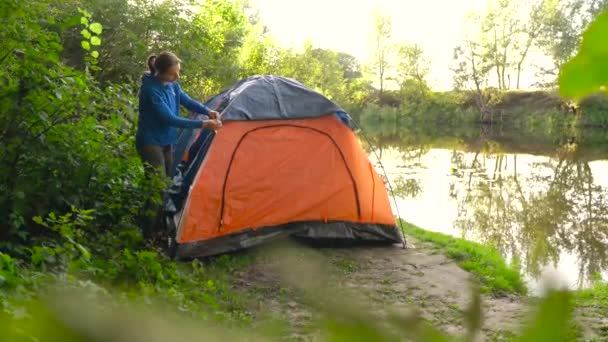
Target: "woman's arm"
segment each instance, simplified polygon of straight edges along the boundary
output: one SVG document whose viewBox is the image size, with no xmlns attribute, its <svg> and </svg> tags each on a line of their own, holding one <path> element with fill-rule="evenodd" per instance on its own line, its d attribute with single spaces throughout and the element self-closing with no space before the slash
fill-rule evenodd
<svg viewBox="0 0 608 342">
<path fill-rule="evenodd" d="M 176 87 L 178 91 L 180 104 L 189 110 L 193 112 L 208 115 L 210 109 L 204 105 L 192 99 L 182 90 L 180 86 L 176 84 Z"/>
<path fill-rule="evenodd" d="M 160 93 L 152 89 L 145 89 L 145 94 L 148 98 L 153 107 L 152 111 L 155 116 L 161 120 L 164 124 L 175 127 L 182 128 L 201 128 L 204 123 L 200 120 L 193 120 L 180 117 L 173 114 L 171 110 L 166 104 L 163 100 Z"/>
</svg>

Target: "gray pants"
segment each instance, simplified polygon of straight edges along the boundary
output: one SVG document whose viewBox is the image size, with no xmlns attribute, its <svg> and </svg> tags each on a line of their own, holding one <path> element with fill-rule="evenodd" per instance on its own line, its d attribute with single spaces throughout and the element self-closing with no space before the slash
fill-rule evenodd
<svg viewBox="0 0 608 342">
<path fill-rule="evenodd" d="M 165 146 L 155 145 L 137 145 L 137 151 L 144 165 L 144 169 L 147 177 L 150 177 L 153 173 L 160 172 L 164 172 L 165 177 L 169 175 L 173 161 L 173 146 L 169 145 Z M 148 199 L 144 208 L 145 212 L 153 211 L 157 214 L 153 216 L 144 215 L 142 225 L 142 229 L 145 238 L 150 238 L 162 231 L 162 222 L 163 218 L 162 205 L 159 207 L 155 207 L 150 199 Z M 164 192 L 161 192 L 161 200 L 164 202 L 165 198 Z"/>
<path fill-rule="evenodd" d="M 164 146 L 158 145 L 152 145 L 146 144 L 137 146 L 137 150 L 140 157 L 146 168 L 146 172 L 150 172 L 150 166 L 155 169 L 159 169 L 164 168 L 165 175 L 169 176 L 170 171 L 173 161 L 173 146 L 171 145 Z"/>
</svg>

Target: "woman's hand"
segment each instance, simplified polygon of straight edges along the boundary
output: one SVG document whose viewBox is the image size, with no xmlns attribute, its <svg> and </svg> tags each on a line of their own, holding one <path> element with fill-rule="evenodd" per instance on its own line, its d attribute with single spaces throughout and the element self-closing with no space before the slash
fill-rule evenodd
<svg viewBox="0 0 608 342">
<path fill-rule="evenodd" d="M 207 128 L 212 130 L 216 130 L 222 127 L 222 123 L 220 120 L 216 119 L 211 119 L 209 120 L 203 120 L 202 125 L 202 129 Z"/>
<path fill-rule="evenodd" d="M 208 116 L 212 119 L 219 119 L 220 115 L 219 112 L 213 110 L 209 110 L 211 111 L 208 111 Z"/>
</svg>

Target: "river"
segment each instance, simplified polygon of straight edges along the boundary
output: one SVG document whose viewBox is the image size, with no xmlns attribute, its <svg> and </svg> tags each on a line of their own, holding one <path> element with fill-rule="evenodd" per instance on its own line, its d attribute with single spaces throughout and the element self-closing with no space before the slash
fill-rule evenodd
<svg viewBox="0 0 608 342">
<path fill-rule="evenodd" d="M 380 128 L 367 126 L 361 135 L 370 158 L 380 174 L 388 176 L 394 196 L 391 200 L 394 212 L 410 222 L 422 228 L 493 246 L 498 249 L 508 262 L 515 262 L 520 266 L 532 294 L 539 294 L 546 282 L 573 289 L 587 287 L 596 276 L 608 279 L 608 150 L 603 145 L 603 132 L 580 132 L 572 134 L 522 134 L 517 131 L 472 127 L 463 128 L 421 129 Z"/>
</svg>

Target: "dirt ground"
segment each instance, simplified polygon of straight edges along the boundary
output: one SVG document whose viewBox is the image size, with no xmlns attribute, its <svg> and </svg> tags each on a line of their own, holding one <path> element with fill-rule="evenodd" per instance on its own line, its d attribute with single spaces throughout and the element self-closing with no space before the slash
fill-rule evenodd
<svg viewBox="0 0 608 342">
<path fill-rule="evenodd" d="M 457 266 L 455 262 L 429 248 L 412 245 L 406 249 L 396 246 L 387 247 L 325 248 L 285 248 L 260 258 L 250 266 L 238 273 L 236 287 L 250 294 L 253 312 L 261 319 L 270 317 L 284 321 L 286 333 L 289 339 L 312 341 L 322 339 L 310 324 L 320 316 L 318 308 L 311 305 L 315 300 L 329 302 L 335 299 L 337 304 L 330 304 L 346 310 L 360 310 L 381 319 L 390 313 L 405 314 L 416 312 L 447 334 L 463 336 L 466 332 L 463 312 L 468 309 L 472 299 L 471 285 L 475 283 L 471 275 Z M 526 297 L 512 296 L 497 298 L 482 295 L 482 329 L 477 341 L 499 341 L 521 329 L 522 321 L 532 313 L 532 300 Z M 582 328 L 587 336 L 594 335 L 594 327 L 606 325 L 605 319 L 590 312 L 581 316 Z M 346 303 L 357 302 L 357 307 L 346 309 Z"/>
</svg>

